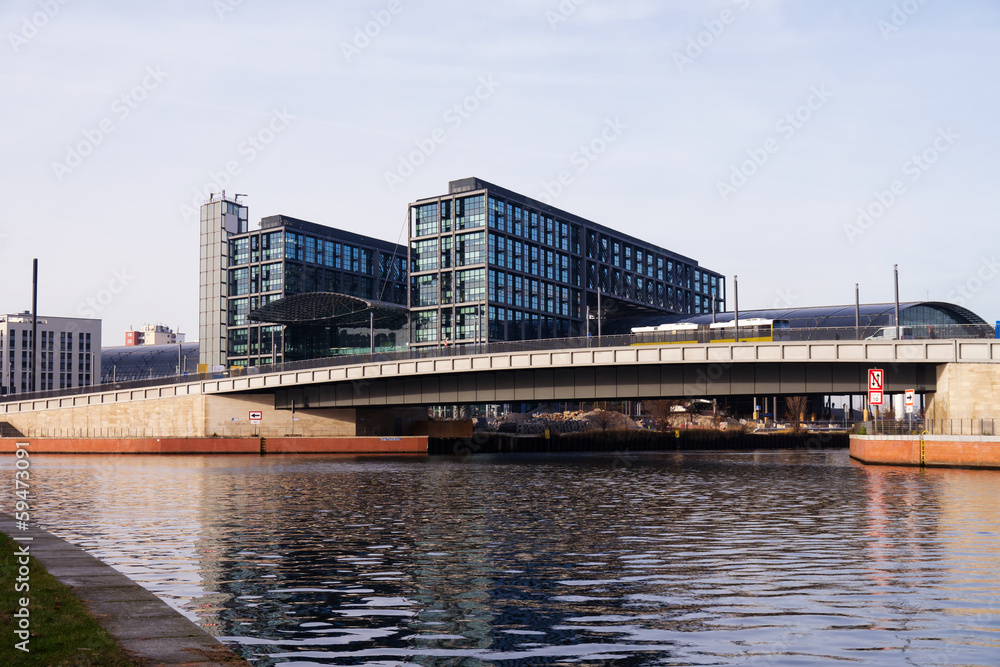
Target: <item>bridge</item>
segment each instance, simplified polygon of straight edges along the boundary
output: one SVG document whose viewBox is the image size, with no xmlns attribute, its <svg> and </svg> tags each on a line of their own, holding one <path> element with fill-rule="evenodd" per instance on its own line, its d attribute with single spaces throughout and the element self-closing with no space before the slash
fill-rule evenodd
<svg viewBox="0 0 1000 667">
<path fill-rule="evenodd" d="M 163 402 L 196 398 L 229 398 L 230 405 L 314 415 L 337 415 L 337 420 L 357 420 L 356 409 L 421 407 L 431 405 L 739 396 L 842 395 L 866 393 L 868 368 L 879 367 L 886 369 L 886 393 L 900 393 L 909 388 L 933 398 L 944 390 L 947 399 L 927 407 L 955 413 L 962 406 L 992 400 L 993 378 L 1000 363 L 1000 340 L 986 339 L 772 341 L 700 344 L 635 344 L 632 336 L 596 338 L 494 344 L 458 349 L 439 348 L 432 351 L 365 355 L 291 363 L 247 375 L 138 382 L 119 386 L 100 386 L 87 393 L 26 396 L 0 403 L 0 422 L 40 424 L 66 409 L 75 413 L 103 407 L 106 419 L 128 419 L 144 424 L 150 420 L 149 409 L 107 413 L 107 407 L 155 401 L 157 419 L 164 415 Z M 203 407 L 186 411 L 181 419 L 205 419 L 209 431 L 212 410 Z M 243 411 L 227 407 L 231 422 L 238 422 Z M 77 428 L 80 419 L 60 420 L 67 430 Z M 215 428 L 228 427 L 217 416 Z"/>
</svg>

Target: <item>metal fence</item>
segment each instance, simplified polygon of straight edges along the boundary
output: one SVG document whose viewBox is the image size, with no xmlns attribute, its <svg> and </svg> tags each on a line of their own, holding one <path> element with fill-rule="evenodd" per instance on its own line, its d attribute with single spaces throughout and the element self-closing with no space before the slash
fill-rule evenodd
<svg viewBox="0 0 1000 667">
<path fill-rule="evenodd" d="M 1000 419 L 992 418 L 983 419 L 945 419 L 879 420 L 866 422 L 862 425 L 868 435 L 922 435 L 965 436 L 993 436 L 1000 435 Z"/>
<path fill-rule="evenodd" d="M 213 427 L 207 430 L 191 426 L 104 426 L 85 428 L 40 427 L 21 429 L 14 429 L 8 425 L 0 424 L 0 438 L 51 439 L 137 439 L 160 438 L 203 438 L 207 437 L 234 438 L 286 437 L 288 428 L 259 426 L 248 424 L 234 424 L 230 426 Z"/>
<path fill-rule="evenodd" d="M 493 343 L 461 343 L 411 348 L 407 351 L 346 355 L 246 368 L 235 367 L 222 372 L 173 376 L 64 389 L 0 396 L 0 403 L 129 390 L 251 375 L 317 369 L 369 363 L 390 362 L 486 354 L 624 347 L 643 345 L 696 343 L 710 343 L 708 340 L 678 339 L 676 334 L 661 332 L 650 334 L 582 337 Z M 892 340 L 894 327 L 874 327 L 803 328 L 780 330 L 773 339 L 780 342 L 821 341 Z M 966 339 L 986 339 L 995 337 L 994 329 L 988 325 L 928 325 L 899 327 L 901 340 Z M 759 332 L 741 327 L 734 339 L 760 341 Z M 702 336 L 701 332 L 695 332 L 692 337 Z"/>
</svg>

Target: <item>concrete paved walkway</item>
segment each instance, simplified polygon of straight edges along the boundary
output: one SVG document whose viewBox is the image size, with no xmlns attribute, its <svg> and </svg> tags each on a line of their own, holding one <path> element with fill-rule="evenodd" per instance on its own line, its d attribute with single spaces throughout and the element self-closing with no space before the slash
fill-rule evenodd
<svg viewBox="0 0 1000 667">
<path fill-rule="evenodd" d="M 12 517 L 0 512 L 0 531 L 13 538 L 33 538 L 20 544 L 29 544 L 29 553 L 63 584 L 69 587 L 86 605 L 105 629 L 132 655 L 145 664 L 189 667 L 250 666 L 228 648 L 146 589 L 93 556 L 64 540 L 33 526 L 26 531 L 18 530 Z"/>
</svg>

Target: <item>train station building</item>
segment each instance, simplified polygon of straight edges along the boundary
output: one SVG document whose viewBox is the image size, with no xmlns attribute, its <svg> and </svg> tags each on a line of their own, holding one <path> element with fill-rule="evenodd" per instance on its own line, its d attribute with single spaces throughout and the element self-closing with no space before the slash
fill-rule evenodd
<svg viewBox="0 0 1000 667">
<path fill-rule="evenodd" d="M 725 276 L 700 266 L 696 260 L 476 178 L 450 182 L 447 193 L 409 204 L 409 241 L 405 246 L 283 215 L 262 218 L 258 229 L 250 229 L 248 208 L 235 197 L 215 196 L 201 208 L 199 367 L 203 371 L 219 367 L 252 366 L 378 350 L 571 337 L 597 333 L 610 319 L 634 316 L 689 316 L 726 310 Z"/>
</svg>

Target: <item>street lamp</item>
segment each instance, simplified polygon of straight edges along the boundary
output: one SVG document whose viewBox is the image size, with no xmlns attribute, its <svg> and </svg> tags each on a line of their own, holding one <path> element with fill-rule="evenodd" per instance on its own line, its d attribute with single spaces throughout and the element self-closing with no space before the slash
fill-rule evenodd
<svg viewBox="0 0 1000 667">
<path fill-rule="evenodd" d="M 735 342 L 739 343 L 739 314 L 738 291 L 738 275 L 734 275 L 734 312 Z"/>
</svg>

